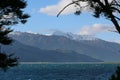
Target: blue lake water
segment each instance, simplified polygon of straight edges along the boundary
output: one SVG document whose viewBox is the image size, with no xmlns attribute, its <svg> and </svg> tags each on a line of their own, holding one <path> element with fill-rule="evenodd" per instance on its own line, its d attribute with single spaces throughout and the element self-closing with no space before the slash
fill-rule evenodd
<svg viewBox="0 0 120 80">
<path fill-rule="evenodd" d="M 117 66 L 120 66 L 120 64 L 113 64 L 97 63 L 74 63 L 76 64 L 72 63 L 41 63 L 37 64 L 21 64 L 18 66 L 8 70 L 7 73 L 3 73 L 1 70 L 0 75 L 0 80 L 109 80 L 110 76 L 115 72 Z"/>
</svg>

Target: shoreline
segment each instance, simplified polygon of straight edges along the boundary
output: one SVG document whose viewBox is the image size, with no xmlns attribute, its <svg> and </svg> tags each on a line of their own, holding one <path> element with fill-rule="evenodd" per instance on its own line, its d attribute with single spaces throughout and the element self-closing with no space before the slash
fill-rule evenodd
<svg viewBox="0 0 120 80">
<path fill-rule="evenodd" d="M 18 62 L 21 64 L 120 64 L 120 62 Z"/>
</svg>

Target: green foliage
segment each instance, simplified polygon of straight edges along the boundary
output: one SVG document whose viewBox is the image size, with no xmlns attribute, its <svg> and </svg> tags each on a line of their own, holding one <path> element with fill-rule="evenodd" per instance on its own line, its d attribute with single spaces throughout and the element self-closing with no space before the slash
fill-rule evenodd
<svg viewBox="0 0 120 80">
<path fill-rule="evenodd" d="M 8 34 L 14 30 L 12 30 L 8 27 L 14 25 L 21 23 L 24 24 L 27 22 L 27 18 L 31 17 L 27 14 L 25 14 L 23 10 L 26 6 L 27 5 L 25 0 L 0 0 L 0 44 L 3 45 L 8 45 L 12 43 L 12 39 L 8 37 Z M 5 72 L 9 67 L 13 67 L 17 65 L 18 63 L 18 58 L 14 57 L 11 57 L 14 55 L 8 55 L 7 53 L 1 52 L 1 50 L 0 51 L 0 68 L 2 68 Z M 1 45 L 0 47 L 1 48 Z"/>
<path fill-rule="evenodd" d="M 120 80 L 120 67 L 118 66 L 115 74 L 113 74 L 109 80 Z"/>
</svg>

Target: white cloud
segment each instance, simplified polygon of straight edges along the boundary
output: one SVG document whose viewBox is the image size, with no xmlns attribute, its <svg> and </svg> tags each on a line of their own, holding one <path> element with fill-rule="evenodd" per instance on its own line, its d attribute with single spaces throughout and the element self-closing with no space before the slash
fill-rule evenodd
<svg viewBox="0 0 120 80">
<path fill-rule="evenodd" d="M 65 6 L 73 1 L 73 0 L 58 0 L 60 1 L 56 4 L 52 5 L 45 6 L 47 7 L 40 8 L 40 11 L 38 12 L 44 13 L 50 15 L 57 15 Z M 61 14 L 61 15 L 66 14 L 70 14 L 75 12 L 76 10 L 75 5 L 71 5 L 65 9 Z M 85 11 L 90 12 L 91 11 L 89 7 L 87 2 L 79 2 L 79 3 L 81 7 L 84 6 L 88 6 L 83 8 L 85 9 L 82 9 L 83 12 L 87 12 Z M 110 2 L 114 0 L 109 0 L 109 3 L 112 3 Z M 102 0 L 101 1 L 104 3 L 104 1 Z M 77 0 L 74 0 L 75 1 Z"/>
<path fill-rule="evenodd" d="M 49 15 L 57 15 L 62 8 L 63 10 L 63 7 L 72 2 L 70 1 L 72 0 L 60 0 L 58 3 L 58 4 L 47 6 L 43 8 L 40 9 L 40 12 L 45 13 Z M 64 10 L 62 14 L 65 14 L 72 13 L 74 9 L 73 7 L 68 7 L 65 11 Z"/>
<path fill-rule="evenodd" d="M 47 6 L 43 8 L 40 9 L 40 12 L 43 13 L 50 15 L 56 15 L 68 4 L 72 2 L 72 0 L 60 0 L 58 3 L 58 4 Z M 72 5 L 68 7 L 61 13 L 61 15 L 64 14 L 70 14 L 75 12 L 76 10 L 75 5 Z M 79 3 L 82 5 L 80 6 L 85 6 L 87 4 L 84 2 Z"/>
<path fill-rule="evenodd" d="M 116 40 L 115 42 L 120 44 L 120 40 Z"/>
<path fill-rule="evenodd" d="M 94 35 L 98 33 L 105 32 L 109 32 L 116 29 L 114 29 L 114 28 L 108 25 L 102 24 L 94 24 L 91 26 L 86 26 L 82 27 L 79 33 L 77 34 L 86 35 Z"/>
</svg>

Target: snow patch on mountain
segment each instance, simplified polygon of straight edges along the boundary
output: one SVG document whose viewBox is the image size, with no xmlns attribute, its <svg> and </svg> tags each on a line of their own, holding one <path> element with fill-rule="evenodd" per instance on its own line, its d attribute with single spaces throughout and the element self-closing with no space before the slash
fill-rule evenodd
<svg viewBox="0 0 120 80">
<path fill-rule="evenodd" d="M 32 34 L 24 32 L 24 33 L 22 32 L 20 33 L 18 34 L 20 35 L 11 35 L 9 36 L 23 44 L 46 50 L 60 50 L 64 51 L 65 50 L 70 51 L 68 50 L 73 51 L 74 51 L 80 54 L 83 54 L 91 57 L 97 59 L 107 62 L 120 62 L 120 57 L 119 59 L 120 53 L 120 44 L 110 42 L 102 40 L 92 37 L 92 39 L 90 36 L 90 38 L 83 36 L 85 38 L 81 38 L 81 35 L 77 35 L 70 33 L 59 33 L 58 35 L 58 32 L 53 34 L 50 36 L 43 35 L 39 34 Z"/>
<path fill-rule="evenodd" d="M 12 32 L 8 35 L 21 35 L 21 32 L 17 31 L 13 32 Z"/>
<path fill-rule="evenodd" d="M 74 34 L 69 32 L 65 33 L 60 31 L 55 31 L 55 33 L 54 31 L 52 35 L 60 36 L 64 36 L 70 39 L 75 40 L 79 40 L 77 41 L 84 40 L 98 40 L 98 38 L 96 38 L 90 35 L 82 35 Z"/>
</svg>

